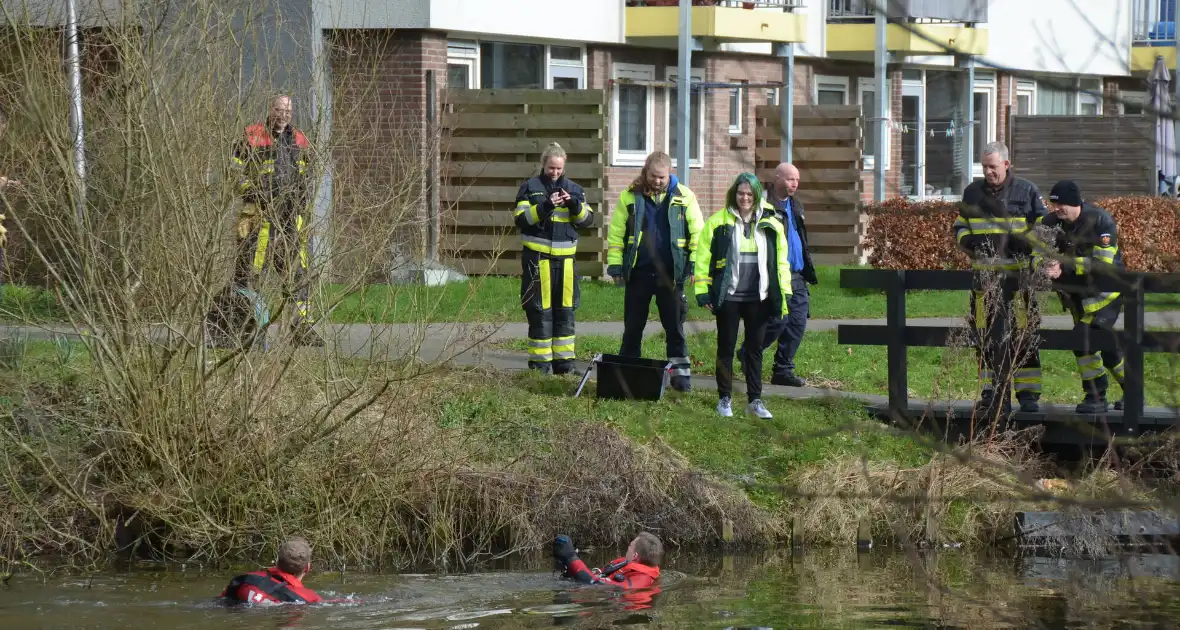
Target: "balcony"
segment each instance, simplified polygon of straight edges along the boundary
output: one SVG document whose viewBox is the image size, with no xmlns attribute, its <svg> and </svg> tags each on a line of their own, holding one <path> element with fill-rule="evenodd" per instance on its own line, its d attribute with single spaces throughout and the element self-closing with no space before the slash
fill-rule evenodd
<svg viewBox="0 0 1180 630">
<path fill-rule="evenodd" d="M 1176 0 L 1132 0 L 1132 47 L 1130 64 L 1132 72 L 1149 72 L 1153 66 L 1157 55 L 1163 55 L 1168 68 L 1175 68 L 1176 60 L 1175 42 L 1176 26 Z"/>
<path fill-rule="evenodd" d="M 756 42 L 795 43 L 806 41 L 807 15 L 792 12 L 803 5 L 803 0 L 693 0 L 692 19 L 692 36 L 702 38 L 709 38 L 724 42 Z M 625 4 L 625 35 L 630 40 L 675 40 L 679 34 L 679 0 L 627 0 Z"/>
<path fill-rule="evenodd" d="M 988 3 L 977 0 L 882 0 L 873 3 L 868 0 L 828 0 L 827 48 L 830 53 L 872 53 L 875 48 L 874 18 L 873 7 L 879 2 L 884 2 L 890 22 L 886 34 L 886 47 L 888 51 L 905 55 L 938 55 L 949 54 L 982 55 L 988 52 L 988 31 L 976 25 L 987 23 Z"/>
</svg>

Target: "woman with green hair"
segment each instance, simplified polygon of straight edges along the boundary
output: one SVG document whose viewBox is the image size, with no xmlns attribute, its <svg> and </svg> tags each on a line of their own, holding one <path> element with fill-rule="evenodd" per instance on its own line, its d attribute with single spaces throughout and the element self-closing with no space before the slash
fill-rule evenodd
<svg viewBox="0 0 1180 630">
<path fill-rule="evenodd" d="M 741 173 L 727 192 L 725 207 L 712 215 L 705 223 L 695 259 L 694 291 L 699 305 L 706 307 L 716 316 L 718 332 L 715 370 L 719 396 L 717 411 L 723 417 L 732 417 L 733 362 L 739 325 L 743 322 L 747 341 L 742 362 L 748 400 L 747 412 L 761 419 L 773 418 L 762 400 L 762 341 L 768 324 L 774 316 L 786 316 L 791 287 L 786 230 L 775 216 L 773 207 L 764 197 L 763 187 L 752 173 Z"/>
</svg>

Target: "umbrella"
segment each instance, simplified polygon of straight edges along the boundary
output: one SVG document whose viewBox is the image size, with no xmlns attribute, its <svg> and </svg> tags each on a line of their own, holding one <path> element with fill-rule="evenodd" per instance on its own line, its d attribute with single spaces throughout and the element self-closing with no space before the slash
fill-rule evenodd
<svg viewBox="0 0 1180 630">
<path fill-rule="evenodd" d="M 1177 174 L 1176 163 L 1176 133 L 1171 114 L 1170 89 L 1171 78 L 1162 56 L 1157 56 L 1153 68 L 1148 77 L 1151 93 L 1151 105 L 1156 117 L 1155 124 L 1155 152 L 1157 173 L 1161 184 L 1167 183 L 1167 190 L 1171 192 L 1173 181 Z"/>
</svg>

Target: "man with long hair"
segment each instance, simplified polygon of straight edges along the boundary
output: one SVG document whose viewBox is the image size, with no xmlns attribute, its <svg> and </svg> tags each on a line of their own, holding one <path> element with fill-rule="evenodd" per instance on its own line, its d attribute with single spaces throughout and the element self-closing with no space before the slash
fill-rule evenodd
<svg viewBox="0 0 1180 630">
<path fill-rule="evenodd" d="M 683 292 L 685 283 L 693 274 L 693 261 L 704 220 L 694 193 L 679 182 L 671 172 L 671 158 L 666 152 L 656 151 L 649 155 L 639 175 L 621 194 L 612 214 L 608 234 L 607 271 L 617 284 L 624 286 L 624 331 L 619 355 L 630 357 L 641 357 L 643 334 L 654 297 L 666 338 L 666 353 L 672 368 L 671 386 L 680 392 L 691 391 L 691 372 L 684 326 L 684 311 L 688 306 Z"/>
</svg>

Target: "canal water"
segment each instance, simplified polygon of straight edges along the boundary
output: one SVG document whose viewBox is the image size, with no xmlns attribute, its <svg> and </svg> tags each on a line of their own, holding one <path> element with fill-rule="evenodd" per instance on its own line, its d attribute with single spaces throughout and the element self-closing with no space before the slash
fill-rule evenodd
<svg viewBox="0 0 1180 630">
<path fill-rule="evenodd" d="M 1095 561 L 983 556 L 959 551 L 919 552 L 828 550 L 795 554 L 787 552 L 732 555 L 668 554 L 662 591 L 649 597 L 621 597 L 604 589 L 571 589 L 536 559 L 525 568 L 493 568 L 461 575 L 415 574 L 312 573 L 305 583 L 325 595 L 356 598 L 355 603 L 249 610 L 227 609 L 212 602 L 232 572 L 210 572 L 178 567 L 110 572 L 94 576 L 45 576 L 19 572 L 0 588 L 0 628 L 164 628 L 206 630 L 226 628 L 387 629 L 431 628 L 472 629 L 629 626 L 663 628 L 1180 628 L 1180 564 L 1174 556 L 1133 556 Z"/>
</svg>

